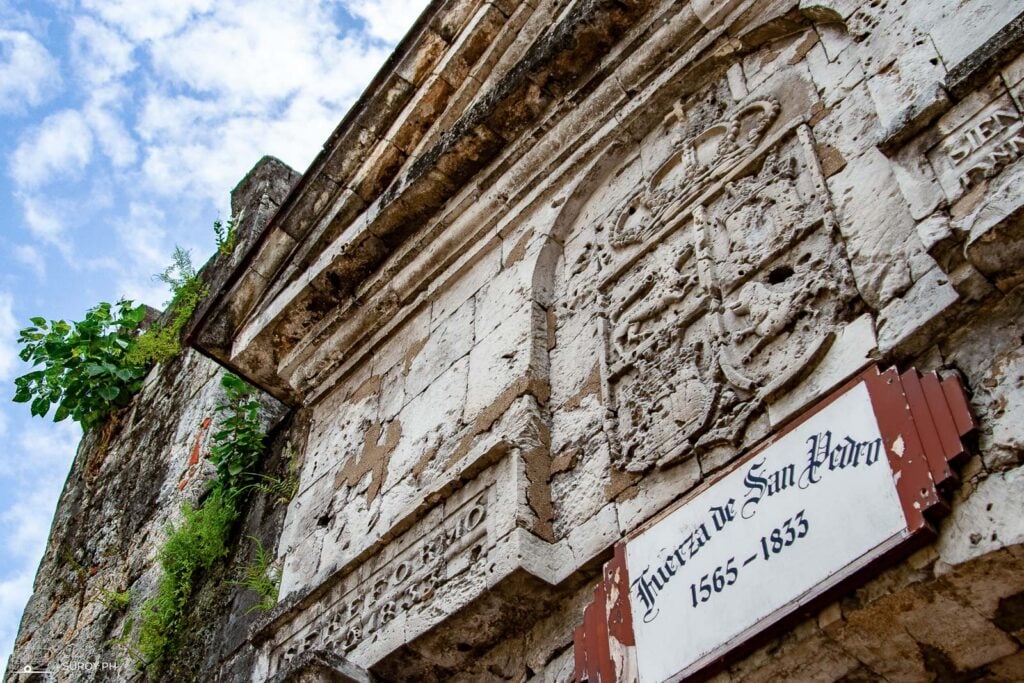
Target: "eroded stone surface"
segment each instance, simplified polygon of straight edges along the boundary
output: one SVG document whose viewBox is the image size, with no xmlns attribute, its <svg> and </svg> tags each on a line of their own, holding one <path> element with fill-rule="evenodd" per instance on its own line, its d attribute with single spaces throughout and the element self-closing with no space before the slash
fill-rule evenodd
<svg viewBox="0 0 1024 683">
<path fill-rule="evenodd" d="M 309 427 L 293 439 L 302 477 L 274 550 L 283 571 L 281 604 L 251 632 L 248 655 L 208 663 L 227 680 L 263 680 L 326 650 L 385 680 L 572 680 L 572 633 L 612 544 L 725 467 L 870 362 L 961 374 L 980 422 L 978 437 L 936 541 L 750 655 L 730 661 L 715 680 L 1016 680 L 1022 669 L 1020 494 L 1024 239 L 1021 203 L 1023 45 L 1007 47 L 1021 3 L 869 0 L 484 4 L 465 0 L 435 3 L 390 72 L 282 205 L 241 271 L 215 297 L 193 340 L 291 404 Z M 165 496 L 146 504 L 167 510 Z"/>
</svg>

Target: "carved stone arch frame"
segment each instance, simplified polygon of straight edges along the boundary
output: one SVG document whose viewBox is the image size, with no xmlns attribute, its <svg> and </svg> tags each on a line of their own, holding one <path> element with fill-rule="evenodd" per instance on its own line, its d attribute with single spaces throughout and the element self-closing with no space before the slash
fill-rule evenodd
<svg viewBox="0 0 1024 683">
<path fill-rule="evenodd" d="M 595 298 L 601 346 L 600 399 L 607 409 L 604 430 L 610 438 L 615 466 L 633 473 L 673 464 L 697 450 L 738 444 L 748 424 L 766 405 L 806 377 L 830 348 L 841 320 L 859 306 L 844 244 L 838 230 L 808 121 L 811 98 L 804 109 L 781 101 L 787 92 L 765 92 L 763 86 L 781 89 L 770 81 L 734 100 L 728 111 L 687 140 L 673 142 L 674 150 L 661 162 L 642 167 L 638 188 L 618 203 L 628 211 L 643 194 L 662 203 L 651 214 L 654 223 L 604 247 L 624 249 L 619 260 L 608 254 L 599 255 L 601 274 L 586 294 Z M 647 436 L 623 437 L 621 380 L 635 360 L 616 358 L 615 340 L 623 334 L 616 305 L 618 283 L 630 281 L 640 290 L 655 273 L 638 274 L 637 265 L 664 246 L 675 234 L 685 230 L 691 234 L 690 244 L 676 246 L 670 263 L 685 264 L 692 272 L 672 274 L 681 281 L 692 275 L 685 292 L 663 296 L 648 306 L 648 316 L 664 313 L 684 297 L 697 296 L 692 306 L 665 324 L 687 326 L 699 319 L 706 329 L 705 343 L 682 338 L 674 330 L 643 343 L 662 348 L 637 371 L 650 377 L 660 371 L 683 347 L 697 360 L 685 378 L 666 377 L 663 387 L 639 397 L 633 418 L 643 421 L 642 410 L 673 410 L 669 404 L 687 404 L 685 419 L 669 415 L 666 428 L 692 431 L 682 442 L 636 461 L 631 449 Z M 587 305 L 587 295 L 567 301 L 554 290 L 567 282 L 567 247 L 586 207 L 608 187 L 611 178 L 640 153 L 647 135 L 678 113 L 675 109 L 659 121 L 654 116 L 642 141 L 615 140 L 599 151 L 567 195 L 536 262 L 533 289 L 551 305 Z M 780 232 L 737 249 L 715 245 L 727 231 L 748 231 L 767 220 Z M 675 197 L 657 196 L 659 182 L 674 172 L 672 164 L 684 170 L 679 176 L 694 183 Z M 606 236 L 622 225 L 624 214 L 608 217 Z M 709 142 L 713 149 L 696 168 L 698 147 Z M 804 287 L 778 288 L 794 273 Z M 681 380 L 691 396 L 681 399 L 674 395 Z M 750 264 L 728 264 L 745 252 Z M 627 427 L 651 430 L 653 421 Z M 785 262 L 788 253 L 802 250 L 792 263 Z M 827 274 L 814 276 L 813 267 Z"/>
<path fill-rule="evenodd" d="M 583 301 L 567 301 L 565 293 L 559 291 L 566 281 L 566 246 L 574 239 L 570 231 L 575 227 L 582 211 L 594 194 L 612 173 L 623 164 L 629 155 L 637 153 L 634 142 L 626 138 L 618 137 L 612 139 L 592 156 L 571 181 L 552 194 L 552 207 L 558 211 L 537 238 L 539 245 L 532 264 L 530 284 L 533 300 L 547 311 L 546 336 L 543 347 L 548 355 L 547 369 L 551 372 L 550 353 L 558 342 L 558 327 L 563 316 L 586 311 L 574 308 Z M 607 405 L 608 398 L 602 387 L 597 396 L 602 405 Z M 549 427 L 553 428 L 550 409 L 547 414 Z M 588 438 L 600 437 L 602 435 L 591 433 Z M 549 375 L 546 379 L 550 384 L 554 378 Z M 601 254 L 595 254 L 594 258 L 599 259 Z M 607 424 L 602 430 L 607 434 Z M 589 324 L 600 324 L 595 320 Z"/>
</svg>

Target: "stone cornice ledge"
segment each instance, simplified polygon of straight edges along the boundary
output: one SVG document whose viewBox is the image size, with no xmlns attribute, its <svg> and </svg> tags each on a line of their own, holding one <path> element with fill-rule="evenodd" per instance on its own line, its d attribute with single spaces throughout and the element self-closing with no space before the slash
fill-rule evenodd
<svg viewBox="0 0 1024 683">
<path fill-rule="evenodd" d="M 512 529 L 498 541 L 488 558 L 490 563 L 489 576 L 491 587 L 520 569 L 554 587 L 559 586 L 583 567 L 610 556 L 611 547 L 622 537 L 616 505 L 610 502 L 584 523 L 572 530 L 569 535 L 554 543 L 544 540 L 527 530 L 519 527 Z M 308 591 L 290 596 L 277 605 L 275 609 L 256 621 L 249 629 L 248 639 L 257 646 L 271 638 L 283 626 L 307 610 L 345 575 L 352 571 L 351 566 L 347 571 L 341 572 Z"/>
<path fill-rule="evenodd" d="M 197 350 L 250 379 L 287 403 L 295 404 L 295 396 L 275 383 L 272 373 L 234 362 L 229 352 L 238 325 L 279 278 L 282 265 L 305 243 L 318 239 L 317 230 L 339 196 L 349 197 L 359 211 L 380 194 L 396 175 L 395 160 L 382 158 L 396 147 L 390 138 L 402 135 L 414 140 L 424 132 L 402 117 L 418 113 L 416 98 L 440 79 L 450 84 L 470 77 L 459 58 L 456 39 L 468 26 L 482 32 L 488 27 L 474 26 L 474 20 L 483 10 L 496 8 L 507 15 L 517 8 L 516 0 L 434 0 L 425 10 L 327 140 L 322 149 L 282 202 L 255 243 L 241 244 L 232 258 L 233 269 L 201 306 L 186 333 L 186 341 Z"/>
<path fill-rule="evenodd" d="M 378 679 L 370 673 L 355 665 L 333 652 L 322 650 L 312 650 L 303 653 L 294 659 L 286 669 L 277 673 L 266 683 L 292 683 L 302 681 L 315 680 L 333 683 L 375 683 Z"/>
<path fill-rule="evenodd" d="M 723 28 L 705 32 L 686 6 L 666 4 L 636 27 L 636 36 L 606 58 L 601 68 L 600 83 L 580 86 L 585 93 L 568 108 L 552 111 L 536 125 L 536 129 L 511 146 L 438 214 L 417 239 L 399 248 L 383 267 L 361 282 L 354 296 L 325 315 L 279 362 L 279 374 L 310 402 L 347 373 L 408 316 L 431 299 L 505 235 L 525 211 L 566 191 L 565 183 L 536 181 L 545 177 L 568 179 L 610 146 L 648 130 L 667 100 L 682 96 L 696 88 L 727 61 L 757 44 L 731 38 Z M 762 40 L 774 36 L 769 24 L 755 27 Z M 792 30 L 793 16 L 774 24 L 774 30 Z M 623 82 L 633 83 L 638 92 L 632 97 L 619 85 Z M 328 268 L 333 256 L 324 255 L 323 266 Z M 673 49 L 685 55 L 671 62 Z"/>
<path fill-rule="evenodd" d="M 297 405 L 337 365 L 339 356 L 373 332 L 387 318 L 423 295 L 427 281 L 457 260 L 462 251 L 445 249 L 433 263 L 407 268 L 425 248 L 443 234 L 446 245 L 471 244 L 469 227 L 494 226 L 514 202 L 536 201 L 541 197 L 527 181 L 541 172 L 553 172 L 583 159 L 582 148 L 591 153 L 609 137 L 650 128 L 651 106 L 686 93 L 729 59 L 763 42 L 792 31 L 807 20 L 792 10 L 798 2 L 730 2 L 727 20 L 710 31 L 695 10 L 717 21 L 726 15 L 706 11 L 723 3 L 663 3 L 656 12 L 611 0 L 579 0 L 565 9 L 555 28 L 539 37 L 511 70 L 461 116 L 432 149 L 421 155 L 364 210 L 352 216 L 340 191 L 320 222 L 345 221 L 344 229 L 319 227 L 319 233 L 336 231 L 339 236 L 300 268 L 279 259 L 276 268 L 300 273 L 282 288 L 245 292 L 239 277 L 229 284 L 189 335 L 193 344 L 284 401 Z M 333 350 L 334 359 L 317 358 L 316 367 L 297 368 L 314 356 L 318 342 L 338 341 L 339 324 L 357 319 L 360 331 Z M 463 211 L 484 218 L 473 226 L 463 224 L 463 234 L 445 234 Z M 561 124 L 573 133 L 556 142 L 547 133 Z M 579 74 L 594 62 L 589 80 L 579 83 Z M 564 101 L 552 109 L 553 92 Z M 368 318 L 377 318 L 371 327 L 362 323 Z"/>
<path fill-rule="evenodd" d="M 189 331 L 189 341 L 201 351 L 237 371 L 285 402 L 297 404 L 302 398 L 275 374 L 279 355 L 291 347 L 322 314 L 350 296 L 357 284 L 454 194 L 456 189 L 496 156 L 508 139 L 513 139 L 540 114 L 551 98 L 546 89 L 557 91 L 577 80 L 579 66 L 596 61 L 638 11 L 615 0 L 576 0 L 553 30 L 544 33 L 519 62 L 467 111 L 435 145 L 416 159 L 357 216 L 337 214 L 346 193 L 335 186 L 316 193 L 317 178 L 323 175 L 324 153 L 318 158 L 274 218 L 267 231 Z M 283 315 L 266 315 L 267 303 L 259 304 L 285 260 L 311 226 L 298 226 L 299 240 L 285 229 L 294 211 L 310 203 L 330 220 L 356 221 L 339 231 L 343 236 L 333 244 L 337 258 L 314 278 L 300 268 L 300 277 L 270 303 L 284 299 L 289 305 Z M 359 129 L 360 107 L 372 108 L 394 98 L 386 89 L 389 64 L 371 87 L 373 95 L 357 104 L 327 145 L 335 149 L 350 129 Z M 275 323 L 271 326 L 257 324 L 267 344 L 238 343 L 237 335 L 245 319 Z M 387 177 L 390 161 L 367 154 L 363 171 Z M 443 3 L 431 5 L 420 22 L 420 32 L 431 15 L 439 13 Z M 570 51 L 581 54 L 582 61 L 556 58 Z M 398 52 L 409 49 L 404 40 Z"/>
</svg>

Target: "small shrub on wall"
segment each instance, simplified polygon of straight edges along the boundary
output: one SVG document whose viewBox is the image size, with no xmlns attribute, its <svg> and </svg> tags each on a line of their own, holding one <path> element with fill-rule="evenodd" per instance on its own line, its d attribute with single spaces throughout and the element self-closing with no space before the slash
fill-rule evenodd
<svg viewBox="0 0 1024 683">
<path fill-rule="evenodd" d="M 233 374 L 227 373 L 221 381 L 228 401 L 217 405 L 216 410 L 222 417 L 214 434 L 210 458 L 217 468 L 217 477 L 214 482 L 214 488 L 227 492 L 232 498 L 236 497 L 253 476 L 263 451 L 265 437 L 259 417 L 261 405 L 252 386 Z"/>
<path fill-rule="evenodd" d="M 87 429 L 102 422 L 113 412 L 127 405 L 141 387 L 148 365 L 130 359 L 130 354 L 135 338 L 135 333 L 145 316 L 145 308 L 123 299 L 116 305 L 102 303 L 89 310 L 81 322 L 49 321 L 39 317 L 31 318 L 32 326 L 22 329 L 18 340 L 21 345 L 20 358 L 37 368 L 16 379 L 14 402 L 30 403 L 31 415 L 44 417 L 55 404 L 54 421 L 61 421 L 69 417 Z"/>
<path fill-rule="evenodd" d="M 192 263 L 190 253 L 180 247 L 176 247 L 173 256 L 173 263 L 161 273 L 154 277 L 171 288 L 172 298 L 168 304 L 169 318 L 166 322 L 155 324 L 144 332 L 136 341 L 128 355 L 132 363 L 146 365 L 165 362 L 177 356 L 181 351 L 180 339 L 182 331 L 198 305 L 207 294 L 207 287 L 199 278 L 196 270 Z"/>
<path fill-rule="evenodd" d="M 217 475 L 210 484 L 208 496 L 200 508 L 183 505 L 183 523 L 168 528 L 169 536 L 158 554 L 162 571 L 156 594 L 143 605 L 137 645 L 141 667 L 155 675 L 160 673 L 177 650 L 199 578 L 230 552 L 229 541 L 233 524 L 240 515 L 247 490 L 256 488 L 260 475 L 255 471 L 263 454 L 266 436 L 259 417 L 261 403 L 255 396 L 255 389 L 237 376 L 227 372 L 220 381 L 226 397 L 215 409 L 220 416 L 209 458 L 217 468 Z M 272 557 L 258 544 L 255 563 L 245 568 L 240 584 L 257 592 L 261 600 L 253 609 L 270 610 L 276 602 L 279 577 L 271 567 Z"/>
<path fill-rule="evenodd" d="M 155 595 L 147 600 L 142 608 L 137 649 L 143 666 L 159 672 L 176 650 L 177 641 L 180 636 L 196 581 L 201 573 L 208 570 L 229 552 L 228 542 L 232 525 L 239 514 L 233 503 L 221 492 L 213 492 L 198 510 L 187 504 L 182 507 L 183 519 L 179 526 L 170 526 L 168 538 L 158 554 L 162 573 Z"/>
</svg>

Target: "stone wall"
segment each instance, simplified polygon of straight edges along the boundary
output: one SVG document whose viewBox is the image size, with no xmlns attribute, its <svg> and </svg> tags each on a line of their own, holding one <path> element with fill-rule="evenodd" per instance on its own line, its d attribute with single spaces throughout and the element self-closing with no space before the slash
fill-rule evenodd
<svg viewBox="0 0 1024 683">
<path fill-rule="evenodd" d="M 226 400 L 221 383 L 224 369 L 190 348 L 176 358 L 153 368 L 130 406 L 83 437 L 60 498 L 47 545 L 6 672 L 5 681 L 149 680 L 137 669 L 134 651 L 142 605 L 154 592 L 161 573 L 157 556 L 168 534 L 168 526 L 181 524 L 183 504 L 197 505 L 215 473 L 207 457 L 219 418 L 215 407 Z M 249 612 L 258 599 L 255 593 L 228 582 L 240 580 L 240 569 L 254 560 L 257 538 L 266 548 L 274 548 L 286 510 L 273 496 L 257 494 L 232 533 L 231 554 L 212 576 L 202 577 L 187 618 L 189 634 L 164 676 L 170 680 L 198 680 L 223 667 L 226 672 L 251 669 L 252 652 L 246 641 L 248 627 L 258 616 Z M 233 192 L 232 199 L 241 246 L 254 239 L 294 180 L 294 173 L 279 161 L 268 158 L 261 161 Z M 304 429 L 301 416 L 288 416 L 282 405 L 264 396 L 263 424 L 271 435 L 263 465 L 268 474 L 286 475 L 292 445 Z M 217 255 L 200 273 L 207 285 L 216 286 L 237 263 L 238 255 Z M 112 594 L 130 592 L 130 603 L 123 607 L 111 602 Z M 51 671 L 48 676 L 17 674 L 26 667 Z"/>
<path fill-rule="evenodd" d="M 196 504 L 214 470 L 206 459 L 216 403 L 225 400 L 220 386 L 221 368 L 191 350 L 173 362 L 154 370 L 131 408 L 112 427 L 88 433 L 81 443 L 59 503 L 48 543 L 7 670 L 8 681 L 35 680 L 15 673 L 27 666 L 57 673 L 47 680 L 147 680 L 137 672 L 131 649 L 137 635 L 141 605 L 154 591 L 161 574 L 156 557 L 167 536 L 168 525 L 180 523 L 182 503 Z M 233 552 L 224 571 L 195 596 L 188 628 L 195 630 L 170 669 L 177 680 L 189 680 L 232 656 L 245 644 L 247 623 L 256 618 L 244 614 L 257 601 L 256 594 L 222 582 L 240 579 L 238 568 L 253 561 L 255 546 L 249 535 L 272 547 L 280 530 L 283 509 L 260 497 L 232 537 Z M 273 455 L 266 460 L 272 469 L 281 469 L 281 449 L 290 436 L 284 425 L 277 432 Z M 130 591 L 131 603 L 123 609 L 110 603 L 110 593 Z M 268 402 L 267 425 L 280 421 L 281 409 Z"/>
<path fill-rule="evenodd" d="M 195 346 L 288 404 L 308 430 L 292 439 L 301 463 L 301 488 L 286 510 L 276 549 L 283 571 L 281 603 L 249 632 L 252 658 L 229 674 L 236 679 L 573 680 L 573 630 L 615 542 L 704 483 L 871 362 L 961 376 L 980 422 L 979 434 L 934 542 L 759 649 L 728 661 L 718 680 L 1021 680 L 1024 589 L 1021 400 L 1024 384 L 1022 221 L 1023 3 L 976 0 L 768 0 L 463 2 L 434 3 L 217 290 L 189 334 Z"/>
</svg>

